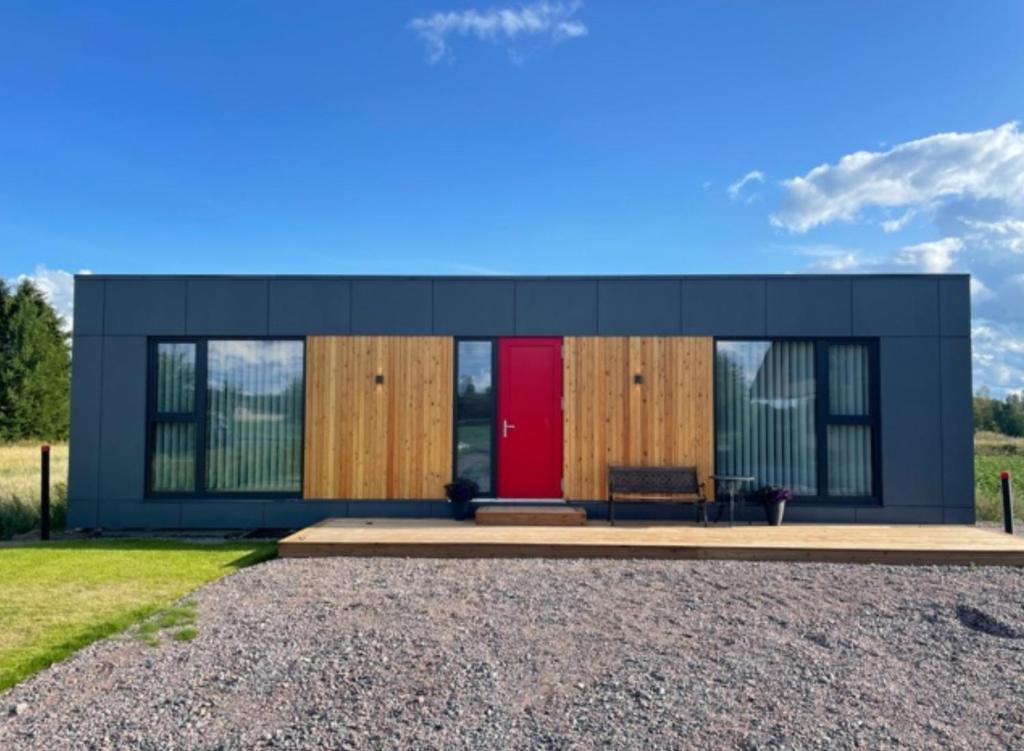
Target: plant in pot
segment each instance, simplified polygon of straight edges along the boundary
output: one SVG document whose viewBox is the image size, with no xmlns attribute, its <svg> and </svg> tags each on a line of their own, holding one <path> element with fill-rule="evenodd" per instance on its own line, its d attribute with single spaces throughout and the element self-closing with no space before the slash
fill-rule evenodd
<svg viewBox="0 0 1024 751">
<path fill-rule="evenodd" d="M 466 520 L 473 516 L 472 500 L 480 493 L 479 484 L 467 478 L 459 477 L 452 482 L 445 485 L 446 495 L 452 507 L 453 518 L 457 520 Z"/>
<path fill-rule="evenodd" d="M 787 488 L 780 486 L 768 485 L 761 488 L 758 492 L 759 499 L 764 505 L 768 524 L 772 526 L 777 526 L 781 525 L 784 514 L 786 501 L 790 500 L 793 496 L 792 492 Z"/>
</svg>

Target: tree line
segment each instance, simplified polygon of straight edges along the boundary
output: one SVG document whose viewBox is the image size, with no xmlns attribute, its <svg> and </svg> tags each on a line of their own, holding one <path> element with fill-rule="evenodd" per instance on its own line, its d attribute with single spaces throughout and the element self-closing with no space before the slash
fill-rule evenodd
<svg viewBox="0 0 1024 751">
<path fill-rule="evenodd" d="M 1020 394 L 1012 393 L 1001 400 L 992 397 L 987 388 L 982 387 L 973 398 L 974 426 L 976 431 L 991 431 L 1017 437 L 1024 436 L 1024 401 Z"/>
<path fill-rule="evenodd" d="M 38 288 L 30 280 L 23 280 L 13 289 L 0 279 L 0 441 L 42 440 L 59 441 L 67 439 L 69 427 L 70 356 L 69 336 L 60 317 Z"/>
</svg>

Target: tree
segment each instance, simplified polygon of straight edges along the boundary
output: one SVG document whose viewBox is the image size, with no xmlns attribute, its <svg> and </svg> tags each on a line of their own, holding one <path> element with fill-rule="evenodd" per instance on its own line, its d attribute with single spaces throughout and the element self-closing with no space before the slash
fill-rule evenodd
<svg viewBox="0 0 1024 751">
<path fill-rule="evenodd" d="M 975 431 L 986 431 L 999 432 L 999 427 L 996 421 L 996 411 L 999 403 L 991 397 L 991 393 L 988 388 L 983 386 L 973 398 L 974 425 Z"/>
<path fill-rule="evenodd" d="M 4 312 L 0 317 L 0 437 L 6 440 L 24 440 L 28 439 L 63 440 L 67 438 L 69 422 L 70 356 L 67 334 L 59 316 L 32 281 L 26 280 L 19 284 L 13 296 L 5 291 L 2 300 Z"/>
</svg>

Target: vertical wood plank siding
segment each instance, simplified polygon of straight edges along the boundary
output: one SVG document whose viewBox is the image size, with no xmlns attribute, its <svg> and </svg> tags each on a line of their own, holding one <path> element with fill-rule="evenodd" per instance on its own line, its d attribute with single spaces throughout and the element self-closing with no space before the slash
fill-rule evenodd
<svg viewBox="0 0 1024 751">
<path fill-rule="evenodd" d="M 442 498 L 451 473 L 453 394 L 453 339 L 446 337 L 314 337 L 307 338 L 305 460 L 304 497 L 312 499 L 419 499 Z M 375 384 L 377 374 L 384 375 L 384 384 Z"/>
<path fill-rule="evenodd" d="M 713 492 L 714 422 L 713 385 L 713 339 L 709 337 L 567 337 L 564 341 L 564 476 L 565 498 L 572 500 L 598 500 L 607 497 L 607 467 L 609 463 L 644 465 L 695 465 L 708 493 Z M 642 383 L 634 384 L 635 374 L 642 376 Z"/>
</svg>

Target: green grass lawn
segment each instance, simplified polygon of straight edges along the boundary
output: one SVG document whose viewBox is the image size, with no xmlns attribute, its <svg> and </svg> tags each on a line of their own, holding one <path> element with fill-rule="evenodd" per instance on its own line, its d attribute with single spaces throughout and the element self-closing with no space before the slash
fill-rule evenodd
<svg viewBox="0 0 1024 751">
<path fill-rule="evenodd" d="M 146 617 L 164 609 L 195 588 L 251 564 L 273 557 L 277 551 L 273 543 L 227 543 L 205 544 L 148 540 L 95 540 L 0 547 L 0 691 L 97 640 L 123 630 Z"/>
<path fill-rule="evenodd" d="M 1000 481 L 1000 471 L 1007 470 L 1011 472 L 1011 480 L 1014 492 L 1014 517 L 1024 520 L 1024 438 L 1015 438 L 993 433 L 978 432 L 975 436 L 975 485 L 976 507 L 979 520 L 998 521 L 1002 520 L 1002 507 Z"/>
</svg>

